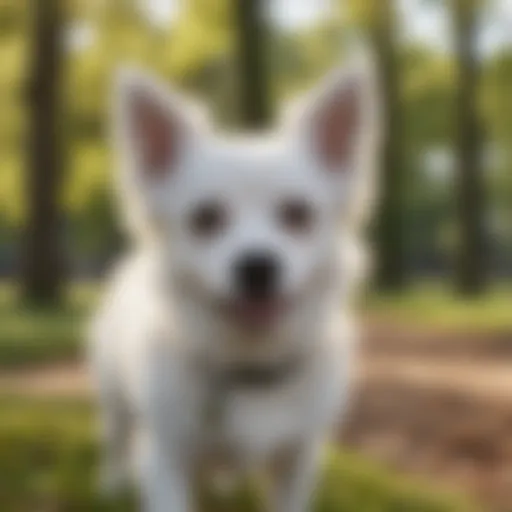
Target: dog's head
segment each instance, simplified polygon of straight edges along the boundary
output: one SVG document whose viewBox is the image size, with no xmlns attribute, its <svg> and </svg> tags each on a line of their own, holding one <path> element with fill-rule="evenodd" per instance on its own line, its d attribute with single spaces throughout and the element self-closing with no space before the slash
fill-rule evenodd
<svg viewBox="0 0 512 512">
<path fill-rule="evenodd" d="M 139 72 L 123 70 L 116 90 L 117 118 L 116 131 L 122 159 L 121 187 L 125 213 L 139 232 L 149 233 L 167 255 L 174 282 L 181 292 L 242 329 L 268 330 L 292 314 L 300 314 L 301 304 L 318 299 L 322 291 L 328 290 L 334 277 L 332 270 L 337 256 L 336 247 L 350 218 L 365 199 L 360 194 L 367 192 L 367 155 L 370 151 L 374 102 L 371 77 L 365 66 L 355 66 L 331 78 L 300 108 L 300 116 L 274 136 L 250 140 L 231 140 L 213 135 L 185 104 L 165 87 Z"/>
</svg>

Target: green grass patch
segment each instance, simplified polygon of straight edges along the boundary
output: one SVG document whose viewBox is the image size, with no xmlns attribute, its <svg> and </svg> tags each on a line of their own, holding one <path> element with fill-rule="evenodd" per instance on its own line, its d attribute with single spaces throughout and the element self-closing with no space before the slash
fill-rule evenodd
<svg viewBox="0 0 512 512">
<path fill-rule="evenodd" d="M 20 301 L 16 287 L 11 284 L 3 284 L 0 288 L 0 367 L 13 367 L 30 364 L 38 364 L 77 357 L 81 351 L 85 320 L 93 305 L 97 294 L 96 287 L 91 284 L 82 283 L 71 286 L 67 292 L 64 304 L 58 307 L 38 307 L 26 305 Z"/>
<path fill-rule="evenodd" d="M 2 512 L 47 512 L 96 511 L 128 512 L 136 509 L 128 497 L 115 503 L 102 500 L 95 491 L 98 454 L 93 433 L 93 418 L 90 407 L 86 402 L 68 401 L 24 401 L 4 399 L 0 402 L 0 502 Z M 315 511 L 320 512 L 469 512 L 475 509 L 462 500 L 401 479 L 354 456 L 333 453 L 328 457 Z M 210 495 L 204 498 L 203 512 L 258 512 L 258 499 L 249 491 L 240 491 L 236 496 L 228 498 Z"/>
<path fill-rule="evenodd" d="M 367 308 L 371 315 L 407 325 L 416 325 L 419 329 L 423 327 L 467 331 L 512 331 L 512 284 L 509 283 L 493 287 L 489 292 L 481 297 L 469 299 L 463 298 L 456 294 L 445 284 L 437 282 L 428 282 L 415 285 L 402 294 L 392 295 L 385 295 L 371 294 L 368 299 Z"/>
</svg>

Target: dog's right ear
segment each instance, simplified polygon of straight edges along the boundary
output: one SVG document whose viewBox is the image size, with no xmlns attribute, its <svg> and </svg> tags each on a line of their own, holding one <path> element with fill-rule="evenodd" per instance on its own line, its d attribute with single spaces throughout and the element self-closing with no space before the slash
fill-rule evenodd
<svg viewBox="0 0 512 512">
<path fill-rule="evenodd" d="M 128 158 L 140 178 L 150 181 L 158 181 L 175 172 L 184 156 L 191 134 L 191 127 L 180 101 L 163 85 L 138 70 L 123 68 L 118 72 L 114 92 L 116 135 L 124 156 Z"/>
<path fill-rule="evenodd" d="M 142 233 L 147 234 L 166 217 L 169 206 L 173 177 L 185 168 L 185 161 L 193 152 L 193 147 L 198 139 L 198 125 L 191 106 L 184 99 L 180 98 L 165 85 L 141 71 L 130 68 L 122 68 L 117 73 L 113 89 L 113 134 L 118 164 L 120 168 L 117 174 L 116 185 L 121 203 L 122 214 L 127 222 L 129 231 L 137 237 Z"/>
</svg>

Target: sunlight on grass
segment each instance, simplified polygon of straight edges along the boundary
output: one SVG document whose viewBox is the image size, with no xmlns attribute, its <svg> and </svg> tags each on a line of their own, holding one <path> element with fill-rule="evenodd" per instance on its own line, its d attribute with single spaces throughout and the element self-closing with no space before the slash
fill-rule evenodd
<svg viewBox="0 0 512 512">
<path fill-rule="evenodd" d="M 99 498 L 95 491 L 96 487 L 95 469 L 99 463 L 93 433 L 93 420 L 90 407 L 85 401 L 11 400 L 5 398 L 0 401 L 0 497 L 3 512 L 30 512 L 37 510 L 129 511 L 134 509 L 126 499 L 118 503 L 107 503 Z M 461 499 L 397 477 L 354 455 L 334 453 L 329 454 L 323 479 L 318 494 L 316 512 L 472 512 L 472 508 Z M 259 508 L 253 493 L 243 489 L 230 501 L 209 492 L 205 498 L 204 512 L 257 512 Z"/>
<path fill-rule="evenodd" d="M 457 296 L 451 289 L 436 282 L 428 282 L 414 286 L 404 294 L 393 296 L 370 295 L 366 306 L 370 314 L 377 317 L 408 325 L 415 325 L 419 328 L 438 328 L 455 329 L 463 331 L 470 331 L 474 329 L 486 331 L 512 331 L 512 284 L 494 286 L 488 294 L 481 297 L 468 300 Z"/>
<path fill-rule="evenodd" d="M 28 307 L 20 302 L 16 287 L 11 284 L 0 285 L 0 366 L 15 366 L 19 364 L 34 363 L 40 363 L 76 357 L 80 353 L 85 323 L 85 318 L 90 310 L 97 294 L 97 286 L 90 283 L 77 283 L 70 287 L 67 293 L 65 302 L 61 307 L 55 308 Z"/>
</svg>

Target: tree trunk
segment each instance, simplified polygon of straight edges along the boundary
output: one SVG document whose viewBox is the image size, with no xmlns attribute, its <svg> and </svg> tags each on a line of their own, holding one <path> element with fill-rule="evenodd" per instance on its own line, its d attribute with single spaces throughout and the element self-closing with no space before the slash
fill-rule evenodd
<svg viewBox="0 0 512 512">
<path fill-rule="evenodd" d="M 404 215 L 404 177 L 402 165 L 400 87 L 399 82 L 395 14 L 395 6 L 393 1 L 385 2 L 379 0 L 374 3 L 374 14 L 375 18 L 371 24 L 371 36 L 377 63 L 377 71 L 382 99 L 382 122 L 383 138 L 379 162 L 380 168 L 380 197 L 376 220 L 376 243 L 377 255 L 376 284 L 381 291 L 388 292 L 400 291 L 406 285 Z"/>
<path fill-rule="evenodd" d="M 457 209 L 459 233 L 455 274 L 457 291 L 466 296 L 475 296 L 481 294 L 486 288 L 485 234 L 484 217 L 484 185 L 482 161 L 482 144 L 481 129 L 477 109 L 477 91 L 479 79 L 479 64 L 476 46 L 477 40 L 477 7 L 476 0 L 452 0 L 452 15 L 456 39 L 457 73 L 456 122 L 457 180 Z"/>
<path fill-rule="evenodd" d="M 249 129 L 258 129 L 265 128 L 271 122 L 271 97 L 267 57 L 265 44 L 268 40 L 267 26 L 265 22 L 264 0 L 235 0 L 235 18 L 237 34 L 237 63 L 239 87 L 240 113 L 240 118 L 242 126 Z"/>
<path fill-rule="evenodd" d="M 24 241 L 23 276 L 24 292 L 27 300 L 41 302 L 56 301 L 59 297 L 59 293 L 62 276 L 62 251 L 60 235 L 61 219 L 59 208 L 59 189 L 62 167 L 61 135 L 60 130 L 60 83 L 62 60 L 61 21 L 61 0 L 32 0 L 33 27 L 31 41 L 32 46 L 29 73 L 29 122 L 27 168 L 27 222 Z"/>
</svg>

